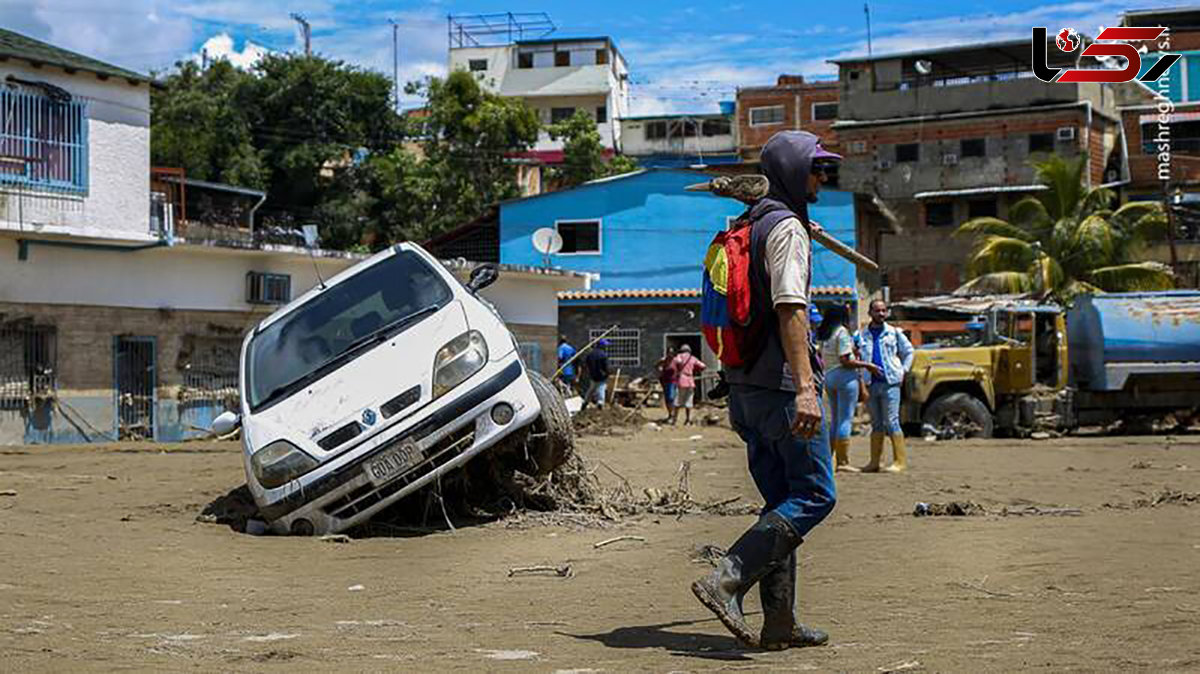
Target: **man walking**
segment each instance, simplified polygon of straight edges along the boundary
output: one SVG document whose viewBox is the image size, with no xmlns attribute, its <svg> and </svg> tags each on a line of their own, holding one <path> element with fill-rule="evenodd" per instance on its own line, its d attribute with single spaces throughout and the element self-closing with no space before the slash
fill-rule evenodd
<svg viewBox="0 0 1200 674">
<path fill-rule="evenodd" d="M 862 468 L 862 472 L 879 472 L 885 437 L 890 437 L 893 451 L 893 462 L 883 470 L 890 472 L 904 472 L 907 468 L 907 457 L 905 439 L 899 420 L 900 390 L 905 375 L 911 368 L 914 355 L 912 344 L 902 331 L 886 323 L 890 311 L 885 300 L 877 299 L 871 302 L 869 313 L 871 320 L 866 329 L 860 331 L 859 340 L 865 361 L 874 364 L 881 372 L 872 372 L 869 392 L 868 409 L 872 424 L 872 434 L 870 440 L 870 462 Z"/>
<path fill-rule="evenodd" d="M 604 408 L 606 397 L 606 386 L 609 375 L 609 361 L 606 349 L 609 343 L 607 339 L 600 339 L 585 357 L 585 365 L 590 381 L 581 409 L 585 409 L 589 403 L 594 401 L 600 409 Z"/>
<path fill-rule="evenodd" d="M 815 201 L 827 167 L 841 157 L 821 149 L 817 137 L 807 132 L 788 131 L 775 134 L 765 145 L 761 157 L 762 168 L 771 183 L 768 195 L 750 208 L 750 280 L 753 320 L 762 322 L 765 332 L 763 347 L 748 366 L 728 369 L 730 423 L 747 445 L 751 475 L 766 504 L 759 520 L 730 547 L 713 572 L 692 584 L 693 593 L 742 642 L 771 650 L 824 644 L 829 635 L 801 624 L 795 619 L 796 550 L 805 536 L 831 512 L 836 501 L 832 462 L 821 401 L 822 372 L 810 334 L 808 313 L 811 259 L 807 205 Z M 756 635 L 747 624 L 741 608 L 744 595 L 758 583 L 764 617 L 761 631 Z"/>
<path fill-rule="evenodd" d="M 695 376 L 706 369 L 706 365 L 692 354 L 691 346 L 685 343 L 680 348 L 680 352 L 673 360 L 673 365 L 676 388 L 676 398 L 670 420 L 671 425 L 675 425 L 679 409 L 683 408 L 685 415 L 685 426 L 690 425 L 691 421 L 690 415 L 694 405 L 696 383 Z"/>
</svg>

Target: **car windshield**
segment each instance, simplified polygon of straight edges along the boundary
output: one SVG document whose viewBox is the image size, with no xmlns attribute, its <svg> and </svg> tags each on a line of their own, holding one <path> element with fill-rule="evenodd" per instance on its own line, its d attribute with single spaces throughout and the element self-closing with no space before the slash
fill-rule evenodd
<svg viewBox="0 0 1200 674">
<path fill-rule="evenodd" d="M 248 403 L 253 411 L 288 396 L 317 378 L 366 351 L 370 345 L 418 322 L 450 301 L 453 293 L 437 272 L 416 253 L 403 251 L 365 269 L 313 298 L 253 337 L 248 348 L 246 363 Z"/>
</svg>

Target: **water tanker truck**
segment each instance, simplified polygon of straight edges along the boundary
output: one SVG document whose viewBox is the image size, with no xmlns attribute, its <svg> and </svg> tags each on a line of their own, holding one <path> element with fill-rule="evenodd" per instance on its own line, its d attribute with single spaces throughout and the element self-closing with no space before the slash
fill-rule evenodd
<svg viewBox="0 0 1200 674">
<path fill-rule="evenodd" d="M 1200 291 L 1170 291 L 1166 292 L 1085 295 L 1077 298 L 1070 309 L 1024 300 L 1004 300 L 987 307 L 971 345 L 946 348 L 919 348 L 904 386 L 901 413 L 904 424 L 944 437 L 989 437 L 996 433 L 1021 436 L 1037 431 L 1069 431 L 1078 427 L 1147 420 L 1173 413 L 1192 412 L 1200 405 Z"/>
</svg>

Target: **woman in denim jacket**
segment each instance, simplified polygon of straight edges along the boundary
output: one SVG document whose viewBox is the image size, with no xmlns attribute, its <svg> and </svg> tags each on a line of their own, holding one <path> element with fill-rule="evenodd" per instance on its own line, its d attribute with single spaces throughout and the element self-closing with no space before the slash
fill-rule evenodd
<svg viewBox="0 0 1200 674">
<path fill-rule="evenodd" d="M 862 468 L 862 472 L 879 472 L 885 436 L 890 437 L 893 450 L 893 463 L 883 470 L 890 472 L 901 472 L 907 469 L 907 457 L 904 437 L 899 420 L 900 393 L 905 374 L 911 368 L 914 352 L 911 343 L 902 331 L 886 323 L 889 313 L 887 302 L 876 299 L 870 304 L 871 323 L 859 332 L 858 339 L 864 361 L 875 364 L 882 370 L 882 375 L 872 374 L 869 389 L 868 407 L 872 423 L 871 448 L 870 462 Z"/>
</svg>

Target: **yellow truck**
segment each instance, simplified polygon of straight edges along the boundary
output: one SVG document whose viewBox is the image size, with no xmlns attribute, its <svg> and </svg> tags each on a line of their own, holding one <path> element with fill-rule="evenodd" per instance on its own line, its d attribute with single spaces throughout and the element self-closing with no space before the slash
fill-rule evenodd
<svg viewBox="0 0 1200 674">
<path fill-rule="evenodd" d="M 901 418 L 907 427 L 920 427 L 922 434 L 943 437 L 990 437 L 995 433 L 1022 436 L 1042 430 L 1068 431 L 1083 425 L 1104 425 L 1120 420 L 1146 419 L 1195 409 L 1200 400 L 1200 291 L 1082 295 L 1070 309 L 1026 300 L 1002 300 L 989 305 L 974 322 L 972 339 L 965 345 L 918 348 L 903 388 Z"/>
</svg>

